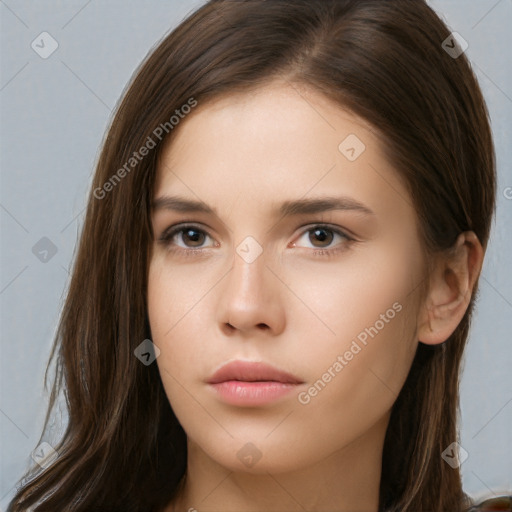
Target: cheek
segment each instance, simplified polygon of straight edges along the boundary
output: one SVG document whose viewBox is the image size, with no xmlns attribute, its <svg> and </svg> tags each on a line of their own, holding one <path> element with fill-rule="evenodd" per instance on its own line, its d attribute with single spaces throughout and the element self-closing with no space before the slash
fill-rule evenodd
<svg viewBox="0 0 512 512">
<path fill-rule="evenodd" d="M 322 346 L 328 349 L 332 348 L 341 349 L 344 343 L 350 345 L 350 341 L 358 335 L 376 324 L 379 332 L 406 334 L 399 323 L 406 317 L 410 321 L 411 325 L 408 331 L 414 330 L 416 312 L 414 306 L 406 312 L 396 312 L 412 302 L 417 294 L 422 275 L 419 264 L 421 256 L 418 247 L 414 245 L 399 245 L 391 240 L 373 244 L 371 249 L 361 245 L 349 250 L 336 261 L 326 262 L 297 261 L 280 270 L 284 281 L 291 284 L 294 294 L 304 302 L 302 313 L 289 320 L 295 325 L 297 321 L 301 332 L 306 332 L 322 339 Z M 314 347 L 315 352 L 320 348 L 318 342 Z"/>
<path fill-rule="evenodd" d="M 304 342 L 300 350 L 301 359 L 308 362 L 308 387 L 298 397 L 302 432 L 316 432 L 307 442 L 318 448 L 318 438 L 334 440 L 335 445 L 343 446 L 382 420 L 388 413 L 396 400 L 410 369 L 417 345 L 415 338 L 415 319 L 416 309 L 407 293 L 411 290 L 406 286 L 399 286 L 389 278 L 378 281 L 368 281 L 378 288 L 364 287 L 364 280 L 359 280 L 346 294 L 332 289 L 329 303 L 325 305 L 324 314 L 337 336 L 328 333 L 321 336 L 310 333 L 308 338 L 316 342 Z"/>
<path fill-rule="evenodd" d="M 305 333 L 301 349 L 301 357 L 308 362 L 308 375 L 313 387 L 304 399 L 320 409 L 327 404 L 346 404 L 354 415 L 371 406 L 376 413 L 384 411 L 392 405 L 405 381 L 417 347 L 416 332 L 416 322 L 418 311 L 418 285 L 421 281 L 420 252 L 417 247 L 390 243 L 370 251 L 355 252 L 336 265 L 317 266 L 315 271 L 297 268 L 294 272 L 302 277 L 296 281 L 295 293 L 307 299 L 308 306 L 316 314 L 298 317 L 299 332 Z"/>
<path fill-rule="evenodd" d="M 219 279 L 217 272 L 213 272 L 203 265 L 175 265 L 163 255 L 157 257 L 151 262 L 148 279 L 148 314 L 153 337 L 161 342 L 174 338 L 175 332 L 181 328 L 183 324 L 190 322 L 190 315 L 194 316 L 194 321 L 201 321 L 203 316 L 197 314 L 200 310 L 205 298 L 214 288 Z"/>
<path fill-rule="evenodd" d="M 206 266 L 197 265 L 183 266 L 173 265 L 164 256 L 155 258 L 150 265 L 148 280 L 148 314 L 153 343 L 160 349 L 160 355 L 157 360 L 165 387 L 169 395 L 171 385 L 202 377 L 211 369 L 208 367 L 209 357 L 215 354 L 218 347 L 213 342 L 213 312 L 210 308 L 213 304 L 210 297 L 219 281 L 218 270 L 212 271 Z M 212 333 L 207 340 L 208 333 Z"/>
</svg>

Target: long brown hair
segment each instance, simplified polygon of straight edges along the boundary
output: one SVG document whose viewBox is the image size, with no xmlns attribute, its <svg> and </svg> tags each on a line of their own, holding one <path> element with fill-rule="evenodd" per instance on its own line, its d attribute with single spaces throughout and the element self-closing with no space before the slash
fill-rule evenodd
<svg viewBox="0 0 512 512">
<path fill-rule="evenodd" d="M 128 87 L 112 121 L 99 158 L 69 288 L 55 342 L 56 373 L 52 404 L 59 389 L 64 389 L 70 416 L 54 462 L 44 471 L 31 470 L 8 509 L 17 512 L 35 504 L 34 511 L 161 511 L 175 495 L 187 467 L 186 437 L 166 397 L 156 365 L 144 366 L 134 355 L 135 348 L 151 334 L 146 310 L 147 275 L 153 235 L 150 222 L 151 200 L 160 149 L 178 127 L 170 119 L 186 105 L 203 105 L 211 99 L 261 86 L 274 79 L 308 85 L 369 122 L 384 143 L 390 161 L 406 183 L 419 220 L 422 240 L 429 255 L 451 248 L 460 232 L 473 230 L 485 248 L 495 205 L 495 159 L 487 111 L 478 85 L 464 54 L 456 58 L 441 46 L 451 32 L 424 0 L 211 0 L 185 20 L 151 52 Z M 457 438 L 459 364 L 467 337 L 476 288 L 468 310 L 454 333 L 443 345 L 428 347 L 420 343 L 410 374 L 394 405 L 384 445 L 379 507 L 381 511 L 461 511 L 463 500 L 460 472 L 444 463 L 440 453 Z M 152 146 L 140 159 L 140 148 Z"/>
</svg>

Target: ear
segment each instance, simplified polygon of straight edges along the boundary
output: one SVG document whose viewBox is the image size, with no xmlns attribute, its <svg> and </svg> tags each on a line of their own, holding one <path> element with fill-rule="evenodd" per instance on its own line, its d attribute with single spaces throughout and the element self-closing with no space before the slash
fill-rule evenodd
<svg viewBox="0 0 512 512">
<path fill-rule="evenodd" d="M 474 287 L 480 273 L 483 261 L 484 251 L 480 242 L 474 232 L 465 232 L 460 234 L 454 246 L 444 253 L 436 258 L 434 269 L 429 277 L 429 291 L 423 304 L 418 319 L 418 340 L 423 343 L 431 345 L 440 344 L 447 340 L 454 331 L 462 319 L 470 302 Z"/>
</svg>

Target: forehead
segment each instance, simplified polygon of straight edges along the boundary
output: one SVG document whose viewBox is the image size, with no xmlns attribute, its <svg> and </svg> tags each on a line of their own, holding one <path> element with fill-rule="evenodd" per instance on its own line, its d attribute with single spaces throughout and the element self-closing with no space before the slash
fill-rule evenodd
<svg viewBox="0 0 512 512">
<path fill-rule="evenodd" d="M 273 83 L 249 92 L 223 96 L 211 102 L 201 105 L 181 123 L 171 142 L 165 146 L 160 157 L 154 196 L 170 192 L 231 209 L 238 207 L 260 212 L 266 207 L 287 200 L 320 195 L 344 194 L 363 201 L 370 201 L 378 211 L 394 206 L 400 215 L 414 214 L 410 198 L 397 173 L 384 157 L 380 141 L 373 128 L 363 120 L 314 90 L 285 83 Z"/>
</svg>

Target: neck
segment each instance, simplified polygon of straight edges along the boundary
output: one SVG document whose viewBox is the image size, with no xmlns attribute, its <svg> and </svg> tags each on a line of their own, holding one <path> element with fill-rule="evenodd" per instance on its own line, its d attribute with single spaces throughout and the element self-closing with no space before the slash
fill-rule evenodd
<svg viewBox="0 0 512 512">
<path fill-rule="evenodd" d="M 312 465 L 287 471 L 257 473 L 249 472 L 234 472 L 220 465 L 192 441 L 188 439 L 188 463 L 184 484 L 177 498 L 166 512 L 180 512 L 191 511 L 210 512 L 222 510 L 224 512 L 254 512 L 272 510 L 285 510 L 291 512 L 321 510 L 327 512 L 377 512 L 378 508 L 382 458 L 382 451 L 388 418 L 385 418 L 360 437 L 322 460 Z"/>
</svg>

